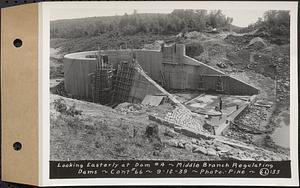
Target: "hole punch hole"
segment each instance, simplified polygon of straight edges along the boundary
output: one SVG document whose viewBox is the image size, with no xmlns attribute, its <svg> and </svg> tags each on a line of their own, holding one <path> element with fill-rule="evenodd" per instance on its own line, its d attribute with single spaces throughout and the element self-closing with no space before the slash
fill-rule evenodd
<svg viewBox="0 0 300 188">
<path fill-rule="evenodd" d="M 13 45 L 17 48 L 21 47 L 23 43 L 21 39 L 16 39 L 13 41 Z"/>
<path fill-rule="evenodd" d="M 13 145 L 14 150 L 16 151 L 20 151 L 22 147 L 22 144 L 19 142 L 15 142 Z"/>
</svg>

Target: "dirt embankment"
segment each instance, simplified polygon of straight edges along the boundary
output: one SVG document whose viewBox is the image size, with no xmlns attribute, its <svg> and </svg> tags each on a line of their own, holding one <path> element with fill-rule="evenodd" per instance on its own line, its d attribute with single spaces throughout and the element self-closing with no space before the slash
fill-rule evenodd
<svg viewBox="0 0 300 188">
<path fill-rule="evenodd" d="M 289 44 L 279 45 L 275 44 L 267 33 L 256 30 L 249 33 L 239 34 L 231 33 L 209 34 L 193 32 L 187 36 L 186 42 L 190 42 L 199 43 L 204 49 L 203 53 L 195 58 L 226 73 L 258 88 L 261 93 L 257 96 L 258 100 L 263 100 L 274 105 L 266 114 L 262 108 L 252 107 L 244 115 L 248 121 L 244 121 L 238 120 L 236 123 L 250 127 L 257 130 L 265 129 L 272 130 L 267 134 L 260 136 L 254 135 L 249 133 L 245 134 L 245 130 L 241 131 L 234 128 L 233 127 L 231 137 L 243 140 L 246 142 L 258 145 L 262 145 L 272 150 L 276 150 L 277 146 L 272 143 L 272 132 L 278 127 L 284 125 L 289 126 L 289 122 L 282 122 L 287 113 L 289 117 L 290 76 L 289 72 L 290 64 Z M 262 115 L 268 118 L 266 121 L 261 121 L 257 117 Z M 282 148 L 278 147 L 281 152 Z M 262 131 L 261 133 L 266 133 Z"/>
<path fill-rule="evenodd" d="M 157 107 L 144 106 L 140 104 L 135 104 L 125 103 L 121 104 L 114 109 L 104 106 L 92 103 L 66 98 L 56 95 L 51 95 L 51 114 L 50 118 L 51 126 L 51 160 L 82 160 L 105 159 L 110 160 L 115 159 L 126 160 L 130 159 L 147 160 L 218 160 L 226 159 L 245 160 L 284 160 L 289 159 L 287 155 L 280 154 L 257 148 L 252 149 L 251 145 L 244 147 L 240 147 L 238 143 L 232 144 L 232 141 L 221 140 L 215 139 L 211 140 L 201 139 L 195 139 L 182 135 L 163 125 L 154 123 L 148 119 L 148 115 L 161 114 L 165 114 L 175 108 L 171 105 L 166 103 Z M 254 154 L 253 149 L 256 151 Z"/>
<path fill-rule="evenodd" d="M 217 155 L 213 156 L 208 156 L 199 152 L 192 152 L 193 146 L 186 146 L 192 141 L 187 137 L 176 133 L 163 125 L 154 124 L 148 118 L 148 114 L 159 113 L 166 113 L 167 110 L 174 107 L 167 104 L 157 107 L 149 108 L 131 104 L 118 107 L 116 109 L 92 103 L 65 98 L 57 95 L 51 95 L 51 114 L 50 118 L 51 124 L 51 160 L 81 160 L 90 159 L 88 160 L 105 159 L 109 160 L 116 159 L 137 159 L 141 160 L 145 159 L 185 160 L 216 160 L 220 158 Z M 149 133 L 149 129 L 155 129 L 155 131 Z M 193 145 L 200 145 L 202 141 L 198 142 Z M 78 110 L 79 114 L 75 115 Z"/>
</svg>

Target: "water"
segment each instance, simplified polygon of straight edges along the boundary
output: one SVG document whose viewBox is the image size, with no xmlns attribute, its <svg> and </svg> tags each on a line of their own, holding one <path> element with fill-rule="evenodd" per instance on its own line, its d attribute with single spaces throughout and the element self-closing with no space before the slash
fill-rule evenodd
<svg viewBox="0 0 300 188">
<path fill-rule="evenodd" d="M 276 145 L 278 145 L 285 148 L 289 148 L 290 146 L 290 127 L 285 125 L 280 127 L 279 127 L 275 129 L 275 130 L 271 136 Z"/>
<path fill-rule="evenodd" d="M 276 145 L 278 145 L 285 148 L 289 148 L 290 146 L 290 133 L 289 118 L 289 114 L 287 113 L 283 113 L 281 118 L 276 122 L 278 122 L 280 126 L 277 128 L 275 130 L 272 134 L 271 136 Z"/>
</svg>

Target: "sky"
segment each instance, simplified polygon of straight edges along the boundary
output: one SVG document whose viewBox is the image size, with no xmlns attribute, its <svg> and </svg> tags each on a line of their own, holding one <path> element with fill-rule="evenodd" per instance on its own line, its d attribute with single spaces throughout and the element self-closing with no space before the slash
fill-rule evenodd
<svg viewBox="0 0 300 188">
<path fill-rule="evenodd" d="M 258 4 L 259 3 L 248 3 L 248 4 L 237 2 L 212 2 L 193 2 L 167 2 L 169 1 L 162 2 L 158 1 L 154 2 L 148 1 L 141 2 L 136 1 L 130 2 L 124 2 L 106 2 L 92 3 L 58 4 L 60 3 L 52 4 L 52 8 L 50 8 L 50 18 L 51 20 L 93 17 L 106 16 L 123 15 L 126 13 L 131 14 L 135 8 L 138 13 L 171 13 L 175 9 L 204 9 L 208 10 L 221 9 L 226 16 L 233 18 L 233 24 L 241 27 L 245 27 L 252 23 L 255 23 L 259 17 L 262 17 L 264 12 L 269 9 L 281 9 L 286 4 L 281 4 L 275 3 L 271 4 L 266 2 Z"/>
<path fill-rule="evenodd" d="M 259 17 L 263 17 L 265 10 L 224 10 L 222 11 L 226 16 L 234 18 L 232 24 L 237 26 L 244 27 L 248 26 L 249 24 L 254 23 L 258 20 Z"/>
</svg>

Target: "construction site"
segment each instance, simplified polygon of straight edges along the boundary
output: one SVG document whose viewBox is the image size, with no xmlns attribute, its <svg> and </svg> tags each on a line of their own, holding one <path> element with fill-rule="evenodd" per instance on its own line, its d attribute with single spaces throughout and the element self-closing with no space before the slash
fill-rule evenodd
<svg viewBox="0 0 300 188">
<path fill-rule="evenodd" d="M 290 31 L 290 12 L 283 10 L 271 10 L 261 11 L 262 16 L 253 15 L 251 10 L 248 15 L 254 18 L 252 23 L 234 24 L 240 17 L 229 17 L 223 10 L 187 9 L 175 9 L 166 14 L 146 13 L 138 13 L 135 9 L 131 14 L 89 17 L 83 16 L 77 19 L 68 19 L 63 16 L 59 19 L 50 21 L 50 61 L 49 65 L 50 93 L 50 160 L 168 160 L 197 161 L 214 160 L 281 161 L 290 159 L 291 132 L 290 121 L 290 84 L 291 80 L 290 67 L 291 60 Z"/>
<path fill-rule="evenodd" d="M 135 49 L 103 50 L 79 52 L 65 55 L 63 59 L 63 79 L 51 88 L 51 99 L 53 111 L 57 111 L 57 106 L 65 105 L 64 109 L 72 110 L 79 109 L 78 116 L 62 117 L 63 112 L 51 114 L 52 124 L 63 123 L 70 125 L 75 135 L 92 145 L 103 150 L 95 153 L 94 159 L 102 158 L 107 159 L 144 159 L 221 160 L 225 159 L 246 160 L 285 160 L 289 158 L 284 152 L 270 151 L 243 140 L 238 140 L 231 129 L 237 129 L 245 133 L 246 137 L 249 132 L 255 136 L 267 132 L 265 127 L 270 119 L 272 104 L 257 98 L 261 91 L 253 86 L 186 55 L 184 44 L 168 44 L 162 43 L 159 50 Z M 262 113 L 254 120 L 258 126 L 249 127 L 244 125 L 241 121 L 246 120 L 244 116 L 254 108 L 258 109 Z M 60 150 L 65 151 L 66 147 L 60 148 L 56 146 L 51 159 L 65 159 L 64 154 L 58 154 Z M 75 157 L 75 159 L 90 159 L 91 151 L 88 156 Z M 106 124 L 104 129 L 112 129 L 102 133 L 104 124 Z M 93 140 L 84 140 L 92 136 Z M 103 148 L 102 148 L 107 142 L 112 142 Z M 70 134 L 69 127 L 65 134 Z M 71 147 L 65 155 L 69 155 Z M 81 114 L 89 116 L 83 118 Z M 177 150 L 181 150 L 179 157 Z M 103 135 L 100 139 L 98 134 Z"/>
<path fill-rule="evenodd" d="M 229 76 L 224 73 L 202 63 L 185 55 L 185 48 L 184 44 L 174 44 L 166 47 L 163 43 L 160 51 L 140 50 L 122 50 L 81 52 L 73 54 L 69 54 L 65 56 L 64 65 L 64 75 L 65 91 L 69 94 L 71 98 L 88 101 L 114 107 L 121 103 L 127 102 L 132 103 L 140 103 L 146 105 L 159 105 L 165 101 L 169 101 L 176 105 L 176 109 L 163 117 L 149 116 L 151 120 L 158 121 L 162 119 L 167 123 L 197 131 L 209 132 L 215 135 L 221 135 L 226 129 L 245 108 L 255 102 L 255 97 L 259 92 L 259 90 L 250 85 Z M 177 98 L 176 91 L 193 91 L 193 95 L 183 101 Z M 193 114 L 199 117 L 194 119 Z"/>
</svg>

